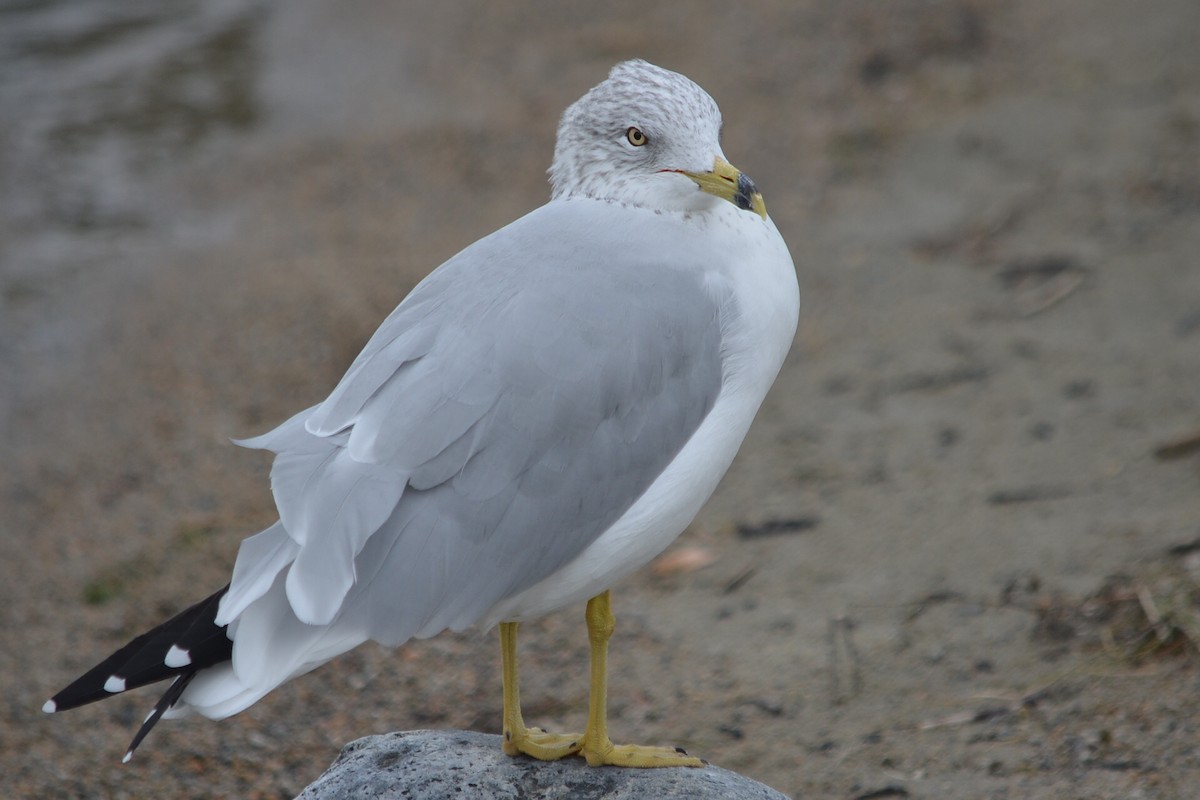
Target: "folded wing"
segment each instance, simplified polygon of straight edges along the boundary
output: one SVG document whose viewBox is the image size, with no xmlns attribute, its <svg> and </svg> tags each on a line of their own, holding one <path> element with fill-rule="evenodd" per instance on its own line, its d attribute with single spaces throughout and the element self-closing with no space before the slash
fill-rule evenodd
<svg viewBox="0 0 1200 800">
<path fill-rule="evenodd" d="M 571 201 L 545 207 L 466 249 L 422 282 L 380 328 L 328 399 L 246 445 L 276 451 L 272 482 L 281 523 L 242 544 L 229 593 L 222 599 L 217 624 L 229 624 L 234 639 L 233 670 L 250 699 L 369 638 L 388 644 L 471 625 L 499 601 L 539 582 L 574 558 L 629 508 L 671 461 L 714 405 L 722 386 L 721 329 L 724 298 L 719 282 L 705 279 L 704 252 L 697 248 L 691 265 L 673 246 L 670 264 L 660 261 L 636 225 L 617 246 L 595 223 L 579 224 Z M 182 696 L 185 703 L 200 701 L 206 683 L 202 674 Z"/>
</svg>

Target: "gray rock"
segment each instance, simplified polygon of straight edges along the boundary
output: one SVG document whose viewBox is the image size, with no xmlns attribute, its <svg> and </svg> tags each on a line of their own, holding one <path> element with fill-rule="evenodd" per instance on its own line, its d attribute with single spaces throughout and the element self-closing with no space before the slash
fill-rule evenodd
<svg viewBox="0 0 1200 800">
<path fill-rule="evenodd" d="M 580 757 L 545 763 L 526 757 L 512 758 L 502 754 L 500 736 L 453 730 L 396 732 L 362 738 L 347 745 L 330 768 L 300 794 L 297 800 L 355 800 L 372 797 L 376 800 L 429 800 L 487 798 L 614 800 L 638 798 L 720 798 L 724 800 L 788 800 L 785 796 L 766 786 L 732 772 L 714 767 L 692 768 L 625 769 L 609 767 L 591 768 Z"/>
</svg>

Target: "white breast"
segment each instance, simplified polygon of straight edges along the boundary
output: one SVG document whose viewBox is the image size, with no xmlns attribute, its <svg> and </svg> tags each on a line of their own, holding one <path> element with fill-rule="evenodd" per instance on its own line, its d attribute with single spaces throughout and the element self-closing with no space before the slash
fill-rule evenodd
<svg viewBox="0 0 1200 800">
<path fill-rule="evenodd" d="M 685 446 L 634 505 L 573 561 L 537 584 L 498 603 L 477 623 L 485 629 L 499 622 L 533 619 L 600 593 L 662 552 L 688 525 L 713 492 L 735 456 L 760 405 L 775 378 L 794 337 L 799 309 L 798 290 L 793 262 L 774 224 L 727 204 L 711 213 L 694 217 L 692 223 L 706 225 L 705 235 L 714 241 L 714 251 L 730 256 L 713 264 L 710 279 L 732 294 L 732 305 L 723 316 L 722 356 L 724 376 L 722 390 L 713 408 Z"/>
</svg>

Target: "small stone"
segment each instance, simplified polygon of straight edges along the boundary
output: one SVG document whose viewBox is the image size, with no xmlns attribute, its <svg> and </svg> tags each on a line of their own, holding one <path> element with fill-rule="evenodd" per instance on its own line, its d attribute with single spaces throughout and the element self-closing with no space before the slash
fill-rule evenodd
<svg viewBox="0 0 1200 800">
<path fill-rule="evenodd" d="M 1090 398 L 1095 396 L 1097 391 L 1095 382 L 1089 379 L 1076 379 L 1068 382 L 1063 388 L 1063 395 L 1069 399 L 1077 400 Z"/>
<path fill-rule="evenodd" d="M 727 800 L 788 800 L 786 796 L 756 781 L 713 766 L 640 769 L 589 767 L 581 757 L 545 763 L 526 757 L 509 757 L 502 752 L 500 736 L 466 731 L 449 730 L 396 732 L 358 739 L 346 746 L 332 766 L 298 796 L 297 800 L 348 800 L 367 796 L 379 800 L 428 800 L 518 797 L 534 800 L 541 798 L 565 798 L 627 800 L 638 798 L 707 798 Z"/>
</svg>

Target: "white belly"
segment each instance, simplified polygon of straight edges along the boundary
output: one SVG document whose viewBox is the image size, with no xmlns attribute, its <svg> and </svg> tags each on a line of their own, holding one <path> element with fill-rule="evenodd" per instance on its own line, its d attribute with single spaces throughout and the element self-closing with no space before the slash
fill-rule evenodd
<svg viewBox="0 0 1200 800">
<path fill-rule="evenodd" d="M 734 457 L 759 404 L 743 401 L 718 402 L 679 454 L 634 505 L 573 561 L 535 585 L 503 601 L 488 612 L 480 623 L 485 629 L 499 622 L 537 618 L 561 607 L 585 600 L 603 591 L 662 552 L 688 525 L 712 493 Z"/>
</svg>

